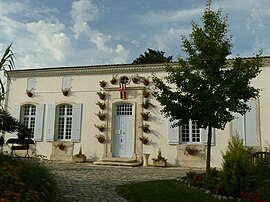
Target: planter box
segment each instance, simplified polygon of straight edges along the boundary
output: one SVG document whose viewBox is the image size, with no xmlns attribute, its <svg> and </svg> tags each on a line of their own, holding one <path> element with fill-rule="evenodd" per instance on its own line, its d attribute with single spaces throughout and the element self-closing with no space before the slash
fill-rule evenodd
<svg viewBox="0 0 270 202">
<path fill-rule="evenodd" d="M 79 157 L 75 155 L 74 157 L 73 155 L 72 161 L 76 163 L 79 163 L 87 161 L 86 160 L 86 156 L 83 156 Z"/>
<path fill-rule="evenodd" d="M 153 165 L 156 167 L 166 167 L 166 163 L 167 159 L 163 159 L 159 160 L 155 159 L 151 159 L 153 160 Z"/>
</svg>

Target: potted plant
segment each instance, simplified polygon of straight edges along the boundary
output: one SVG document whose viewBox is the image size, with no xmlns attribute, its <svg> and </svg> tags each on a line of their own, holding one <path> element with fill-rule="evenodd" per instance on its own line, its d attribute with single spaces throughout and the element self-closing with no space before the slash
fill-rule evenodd
<svg viewBox="0 0 270 202">
<path fill-rule="evenodd" d="M 104 120 L 106 118 L 106 114 L 100 111 L 98 113 L 94 113 L 99 117 L 100 120 Z"/>
<path fill-rule="evenodd" d="M 105 100 L 106 96 L 106 93 L 101 91 L 96 93 L 98 94 L 98 95 L 101 100 Z"/>
<path fill-rule="evenodd" d="M 28 97 L 32 97 L 33 95 L 32 89 L 30 90 L 26 89 L 26 93 Z"/>
<path fill-rule="evenodd" d="M 140 78 L 140 77 L 137 73 L 136 75 L 132 75 L 132 78 L 131 76 L 132 81 L 134 84 L 138 83 L 138 82 Z"/>
<path fill-rule="evenodd" d="M 67 96 L 70 90 L 70 88 L 65 88 L 63 89 L 62 90 L 62 94 L 65 96 Z"/>
<path fill-rule="evenodd" d="M 142 77 L 142 81 L 145 86 L 148 86 L 149 84 L 149 79 L 145 77 Z"/>
<path fill-rule="evenodd" d="M 185 150 L 189 155 L 193 155 L 194 156 L 198 154 L 199 152 L 199 150 L 195 148 L 187 147 L 186 146 Z"/>
<path fill-rule="evenodd" d="M 153 106 L 155 106 L 149 101 L 151 100 L 147 99 L 142 103 L 142 107 L 145 109 L 148 109 L 150 105 Z"/>
<path fill-rule="evenodd" d="M 86 157 L 83 153 L 82 155 L 82 148 L 80 147 L 79 153 L 73 156 L 73 162 L 85 162 L 86 161 Z"/>
<path fill-rule="evenodd" d="M 117 74 L 115 75 L 113 75 L 112 80 L 111 78 L 110 83 L 114 85 L 114 83 L 115 85 L 118 79 L 117 78 Z"/>
<path fill-rule="evenodd" d="M 145 145 L 147 144 L 149 140 L 148 137 L 143 136 L 139 138 L 141 142 Z"/>
<path fill-rule="evenodd" d="M 97 139 L 99 143 L 104 143 L 105 141 L 105 136 L 101 134 L 99 134 L 95 136 Z"/>
<path fill-rule="evenodd" d="M 148 91 L 144 89 L 143 92 L 143 96 L 144 98 L 148 98 L 150 96 L 150 92 L 148 92 Z"/>
<path fill-rule="evenodd" d="M 143 120 L 147 121 L 149 117 L 150 112 L 143 112 L 141 113 Z"/>
<path fill-rule="evenodd" d="M 105 130 L 105 125 L 104 124 L 100 125 L 98 125 L 94 124 L 95 127 L 98 128 L 99 131 L 102 132 Z"/>
<path fill-rule="evenodd" d="M 58 144 L 57 143 L 56 147 L 63 151 L 66 149 L 66 146 L 62 143 Z"/>
<path fill-rule="evenodd" d="M 104 110 L 105 108 L 105 103 L 103 102 L 98 101 L 97 100 L 96 105 L 98 105 L 101 110 Z"/>
<path fill-rule="evenodd" d="M 153 165 L 156 167 L 165 167 L 166 165 L 166 161 L 168 160 L 163 157 L 162 156 L 161 149 L 158 150 L 157 158 L 152 158 L 153 162 Z"/>
<path fill-rule="evenodd" d="M 104 88 L 106 86 L 107 82 L 103 80 L 102 80 L 100 81 L 99 82 L 101 87 Z"/>
<path fill-rule="evenodd" d="M 149 126 L 146 122 L 145 124 L 141 124 L 143 125 L 138 127 L 141 128 L 143 132 L 147 133 L 150 132 Z"/>
</svg>

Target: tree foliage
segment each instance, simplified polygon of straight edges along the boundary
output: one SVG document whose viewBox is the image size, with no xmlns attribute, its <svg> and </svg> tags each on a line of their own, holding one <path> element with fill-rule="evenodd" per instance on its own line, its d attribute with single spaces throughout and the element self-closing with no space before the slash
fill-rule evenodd
<svg viewBox="0 0 270 202">
<path fill-rule="evenodd" d="M 146 51 L 145 50 L 144 55 L 142 54 L 131 63 L 134 64 L 148 64 L 163 63 L 167 63 L 172 62 L 172 57 L 174 56 L 165 57 L 163 51 L 154 50 L 150 49 L 148 49 L 148 52 Z"/>
<path fill-rule="evenodd" d="M 249 161 L 249 153 L 245 148 L 242 141 L 237 134 L 232 137 L 232 141 L 228 143 L 228 147 L 227 150 L 223 156 L 224 161 L 223 164 L 221 174 L 221 181 L 223 186 L 225 190 L 230 196 L 239 197 L 241 192 L 247 193 L 248 191 L 249 179 L 252 172 L 251 165 Z"/>
<path fill-rule="evenodd" d="M 154 95 L 163 107 L 162 112 L 172 120 L 176 120 L 176 125 L 180 125 L 186 123 L 190 120 L 196 120 L 197 126 L 201 128 L 211 128 L 224 129 L 227 123 L 233 119 L 231 112 L 236 112 L 244 115 L 249 109 L 246 103 L 250 98 L 256 98 L 259 94 L 259 90 L 250 85 L 251 80 L 259 74 L 262 61 L 260 54 L 255 56 L 251 59 L 243 59 L 238 57 L 233 60 L 226 59 L 231 53 L 232 44 L 231 41 L 231 36 L 227 36 L 228 30 L 227 17 L 222 17 L 222 9 L 215 11 L 211 9 L 211 1 L 207 0 L 207 6 L 201 19 L 202 26 L 195 22 L 192 22 L 192 31 L 188 38 L 182 36 L 182 50 L 188 54 L 186 61 L 180 57 L 176 67 L 168 65 L 166 67 L 167 76 L 164 79 L 154 76 L 153 81 L 155 88 Z M 212 130 L 208 130 L 207 155 L 207 160 L 206 167 L 208 173 L 210 169 L 210 163 Z"/>
</svg>

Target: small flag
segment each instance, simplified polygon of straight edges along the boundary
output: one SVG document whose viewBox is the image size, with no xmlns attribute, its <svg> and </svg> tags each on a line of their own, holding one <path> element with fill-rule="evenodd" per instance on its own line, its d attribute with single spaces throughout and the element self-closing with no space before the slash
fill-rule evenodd
<svg viewBox="0 0 270 202">
<path fill-rule="evenodd" d="M 119 85 L 120 97 L 121 99 L 126 100 L 126 93 L 125 88 L 126 90 L 126 84 L 120 83 Z"/>
</svg>

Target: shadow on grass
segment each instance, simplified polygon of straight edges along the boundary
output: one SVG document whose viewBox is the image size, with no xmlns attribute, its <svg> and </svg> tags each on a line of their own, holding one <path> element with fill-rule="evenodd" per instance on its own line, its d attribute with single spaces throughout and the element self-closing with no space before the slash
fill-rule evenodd
<svg viewBox="0 0 270 202">
<path fill-rule="evenodd" d="M 203 193 L 202 191 L 189 188 L 184 184 L 175 180 L 160 180 L 158 181 L 151 181 L 125 185 L 118 187 L 116 190 L 118 194 L 129 201 L 135 202 L 144 201 L 164 201 L 191 202 L 219 202 L 221 201 Z"/>
</svg>

